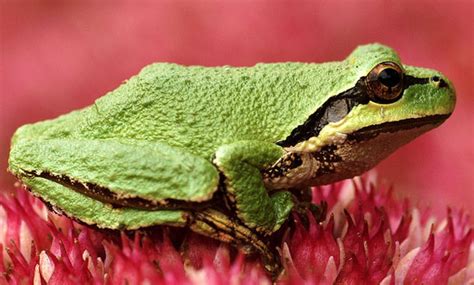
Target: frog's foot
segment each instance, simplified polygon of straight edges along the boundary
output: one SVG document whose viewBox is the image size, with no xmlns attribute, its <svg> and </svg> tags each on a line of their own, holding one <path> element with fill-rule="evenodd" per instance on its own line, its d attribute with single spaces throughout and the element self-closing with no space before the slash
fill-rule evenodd
<svg viewBox="0 0 474 285">
<path fill-rule="evenodd" d="M 312 199 L 312 187 L 301 187 L 299 188 L 289 189 L 289 190 L 295 197 L 298 202 L 297 203 L 297 204 L 304 203 L 311 203 Z"/>
<path fill-rule="evenodd" d="M 292 212 L 297 216 L 299 220 L 307 229 L 310 223 L 309 216 L 310 214 L 314 219 L 318 223 L 323 221 L 326 219 L 327 211 L 327 203 L 323 200 L 319 206 L 315 204 L 310 201 L 304 201 L 296 204 Z"/>
<path fill-rule="evenodd" d="M 203 235 L 237 246 L 247 254 L 252 253 L 256 251 L 262 258 L 265 270 L 269 272 L 274 279 L 281 272 L 282 268 L 277 252 L 267 245 L 267 243 L 262 240 L 260 236 L 244 225 L 241 224 L 240 221 L 232 219 L 220 212 L 215 210 L 210 209 L 200 212 L 194 212 L 193 215 L 194 218 L 191 222 L 190 228 L 194 231 Z"/>
</svg>

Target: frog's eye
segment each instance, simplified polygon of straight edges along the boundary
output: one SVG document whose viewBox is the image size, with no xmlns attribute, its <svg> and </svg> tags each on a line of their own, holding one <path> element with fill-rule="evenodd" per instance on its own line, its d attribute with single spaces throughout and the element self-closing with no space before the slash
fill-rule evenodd
<svg viewBox="0 0 474 285">
<path fill-rule="evenodd" d="M 395 101 L 399 99 L 402 93 L 403 89 L 403 71 L 399 65 L 393 62 L 383 62 L 374 67 L 371 71 L 366 78 L 366 84 L 370 99 L 375 102 L 382 103 L 390 103 Z"/>
</svg>

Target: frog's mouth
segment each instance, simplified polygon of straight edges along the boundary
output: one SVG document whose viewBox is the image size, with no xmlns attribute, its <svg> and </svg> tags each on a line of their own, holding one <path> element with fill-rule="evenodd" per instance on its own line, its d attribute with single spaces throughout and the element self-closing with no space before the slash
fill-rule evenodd
<svg viewBox="0 0 474 285">
<path fill-rule="evenodd" d="M 411 119 L 389 122 L 362 128 L 351 133 L 346 136 L 343 142 L 336 144 L 331 144 L 324 146 L 316 152 L 312 153 L 315 160 L 319 163 L 319 167 L 313 177 L 312 183 L 315 185 L 322 185 L 359 175 L 372 168 L 401 146 L 404 145 L 423 133 L 434 128 L 448 118 L 450 115 L 433 115 L 422 118 Z"/>
<path fill-rule="evenodd" d="M 447 119 L 451 114 L 441 114 L 439 115 L 433 115 L 421 118 L 413 118 L 401 120 L 399 121 L 387 122 L 362 128 L 352 133 L 347 135 L 347 140 L 352 141 L 363 141 L 368 140 L 377 136 L 382 133 L 392 133 L 421 127 L 432 124 L 433 128 L 439 125 Z"/>
</svg>

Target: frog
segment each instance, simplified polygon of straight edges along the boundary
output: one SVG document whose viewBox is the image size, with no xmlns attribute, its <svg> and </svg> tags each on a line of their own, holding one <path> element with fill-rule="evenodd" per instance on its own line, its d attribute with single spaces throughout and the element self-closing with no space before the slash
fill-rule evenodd
<svg viewBox="0 0 474 285">
<path fill-rule="evenodd" d="M 26 188 L 56 211 L 84 224 L 106 229 L 135 231 L 156 226 L 185 227 L 196 233 L 230 244 L 261 257 L 265 269 L 272 273 L 281 271 L 281 264 L 274 247 L 268 241 L 290 218 L 292 212 L 304 203 L 301 193 L 307 193 L 315 186 L 328 184 L 357 176 L 372 168 L 400 147 L 444 122 L 453 112 L 456 100 L 453 84 L 439 71 L 402 64 L 398 54 L 390 47 L 377 43 L 358 46 L 344 60 L 321 63 L 290 62 L 262 63 L 247 67 L 215 66 L 187 66 L 171 63 L 152 63 L 89 106 L 52 119 L 22 126 L 13 134 L 9 158 L 9 170 Z"/>
</svg>

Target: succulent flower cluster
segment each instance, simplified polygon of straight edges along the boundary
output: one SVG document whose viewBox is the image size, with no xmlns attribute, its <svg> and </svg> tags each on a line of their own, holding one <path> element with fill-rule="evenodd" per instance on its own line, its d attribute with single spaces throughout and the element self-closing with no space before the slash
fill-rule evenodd
<svg viewBox="0 0 474 285">
<path fill-rule="evenodd" d="M 327 212 L 320 222 L 309 212 L 307 216 L 294 215 L 285 233 L 279 250 L 284 270 L 275 283 L 282 284 L 474 284 L 474 252 L 473 235 L 468 215 L 458 210 L 448 210 L 447 217 L 441 220 L 435 219 L 428 210 L 421 210 L 411 206 L 406 200 L 401 202 L 393 198 L 390 190 L 370 183 L 369 179 L 356 179 L 313 189 L 313 202 L 327 204 Z M 83 226 L 65 217 L 52 213 L 37 199 L 20 188 L 14 195 L 0 194 L 0 273 L 0 284 L 252 284 L 271 284 L 272 280 L 264 271 L 257 257 L 246 257 L 229 246 L 195 234 L 186 229 L 160 228 L 132 233 L 106 231 Z"/>
</svg>

